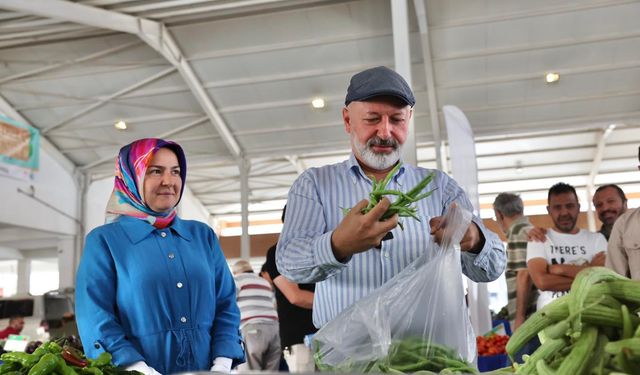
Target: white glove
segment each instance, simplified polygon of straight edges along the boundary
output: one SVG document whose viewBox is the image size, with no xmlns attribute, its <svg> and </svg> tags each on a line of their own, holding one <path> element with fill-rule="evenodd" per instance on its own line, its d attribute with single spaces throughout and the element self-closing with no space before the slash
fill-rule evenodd
<svg viewBox="0 0 640 375">
<path fill-rule="evenodd" d="M 226 374 L 230 373 L 232 364 L 233 363 L 232 359 L 224 357 L 218 357 L 214 359 L 213 365 L 210 370 L 212 372 L 220 373 L 224 373 Z"/>
<path fill-rule="evenodd" d="M 137 362 L 132 364 L 126 367 L 127 372 L 128 371 L 137 371 L 142 373 L 146 375 L 161 375 L 161 374 L 151 367 L 150 367 L 143 361 L 139 361 Z"/>
</svg>

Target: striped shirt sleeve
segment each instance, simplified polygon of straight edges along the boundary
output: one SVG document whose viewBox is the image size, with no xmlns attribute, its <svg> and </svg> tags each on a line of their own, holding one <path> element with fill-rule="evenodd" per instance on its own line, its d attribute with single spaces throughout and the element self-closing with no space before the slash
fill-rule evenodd
<svg viewBox="0 0 640 375">
<path fill-rule="evenodd" d="M 315 184 L 312 177 L 309 173 L 305 173 L 295 181 L 290 191 L 287 203 L 287 225 L 283 227 L 283 232 L 278 243 L 277 257 L 279 262 L 278 267 L 279 271 L 288 278 L 299 283 L 314 283 L 325 279 L 337 273 L 346 268 L 346 264 L 339 262 L 334 256 L 331 244 L 332 230 L 325 232 L 327 225 L 324 219 L 323 207 L 318 197 Z M 287 257 L 280 256 L 286 247 Z"/>
</svg>

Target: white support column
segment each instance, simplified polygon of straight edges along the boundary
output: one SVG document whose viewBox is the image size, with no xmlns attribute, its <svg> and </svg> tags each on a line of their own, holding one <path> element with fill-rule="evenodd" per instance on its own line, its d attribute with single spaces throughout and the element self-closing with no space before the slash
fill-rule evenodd
<svg viewBox="0 0 640 375">
<path fill-rule="evenodd" d="M 58 240 L 57 244 L 59 279 L 59 288 L 72 287 L 75 285 L 75 278 L 77 266 L 76 265 L 76 241 L 74 237 L 63 237 Z"/>
<path fill-rule="evenodd" d="M 87 210 L 86 209 L 86 205 L 89 188 L 89 176 L 87 172 L 79 171 L 75 175 L 78 193 L 76 215 L 78 219 L 77 225 L 78 229 L 74 243 L 74 250 L 71 264 L 73 272 L 73 277 L 71 281 L 71 284 L 67 285 L 62 284 L 62 279 L 60 279 L 60 287 L 69 286 L 75 287 L 75 278 L 76 274 L 84 247 L 85 239 L 85 226 Z M 59 263 L 59 269 L 62 269 L 62 263 Z"/>
<path fill-rule="evenodd" d="M 17 275 L 17 294 L 28 294 L 29 292 L 30 285 L 31 263 L 31 259 L 26 258 L 18 260 Z"/>
<path fill-rule="evenodd" d="M 587 207 L 588 205 L 587 211 L 588 229 L 592 232 L 596 232 L 596 223 L 594 209 L 592 201 L 594 190 L 595 192 L 595 179 L 599 172 L 600 165 L 603 157 L 607 139 L 612 133 L 616 126 L 614 123 L 605 128 L 598 138 L 598 141 L 590 174 L 587 181 L 586 191 Z"/>
<path fill-rule="evenodd" d="M 408 13 L 407 0 L 391 0 L 391 8 L 393 35 L 395 69 L 407 82 L 411 87 L 411 60 L 409 46 Z M 403 159 L 405 163 L 417 165 L 417 157 L 414 121 L 412 119 L 410 123 L 406 141 L 403 150 Z"/>
<path fill-rule="evenodd" d="M 446 154 L 443 149 L 442 144 L 438 111 L 438 107 L 437 92 L 435 86 L 435 81 L 432 56 L 431 52 L 429 30 L 428 22 L 424 0 L 413 0 L 415 10 L 419 28 L 421 41 L 423 59 L 429 104 L 430 119 L 434 144 L 437 169 L 443 170 L 445 166 L 443 160 L 446 160 Z"/>
<path fill-rule="evenodd" d="M 250 239 L 248 231 L 249 225 L 248 213 L 249 195 L 250 191 L 249 186 L 249 180 L 250 164 L 248 160 L 242 157 L 239 162 L 241 190 L 241 223 L 242 227 L 241 242 L 241 258 L 246 259 L 250 259 Z"/>
</svg>

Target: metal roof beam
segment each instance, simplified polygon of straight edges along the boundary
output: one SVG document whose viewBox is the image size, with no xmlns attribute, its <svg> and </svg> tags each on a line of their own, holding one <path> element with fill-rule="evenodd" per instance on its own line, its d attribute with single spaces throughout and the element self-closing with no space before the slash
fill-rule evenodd
<svg viewBox="0 0 640 375">
<path fill-rule="evenodd" d="M 136 41 L 117 46 L 95 53 L 90 54 L 70 60 L 64 62 L 46 66 L 4 77 L 0 79 L 0 84 L 3 84 L 23 78 L 32 76 L 55 70 L 69 65 L 86 62 L 116 53 L 142 43 L 141 41 L 136 40 Z"/>
<path fill-rule="evenodd" d="M 559 5 L 554 7 L 550 6 L 542 7 L 541 9 L 520 11 L 513 12 L 481 17 L 462 19 L 455 19 L 446 23 L 433 26 L 432 29 L 436 30 L 448 28 L 454 28 L 475 25 L 509 21 L 551 15 L 556 15 L 564 13 L 575 13 L 580 11 L 627 4 L 637 2 L 637 0 L 612 0 L 608 1 L 599 1 L 591 3 L 586 3 L 582 4 L 555 2 Z"/>
<path fill-rule="evenodd" d="M 221 136 L 225 144 L 233 156 L 238 159 L 243 157 L 243 151 L 224 120 L 218 112 L 186 58 L 183 54 L 179 45 L 164 24 L 149 20 L 85 5 L 61 0 L 4 0 L 0 6 L 6 9 L 28 13 L 40 16 L 74 22 L 80 24 L 137 35 L 167 59 L 178 70 L 216 129 Z"/>
<path fill-rule="evenodd" d="M 194 121 L 200 120 L 202 114 L 193 113 L 171 112 L 170 113 L 156 114 L 146 116 L 132 117 L 128 117 L 126 121 L 139 125 L 147 123 L 155 124 L 159 121 L 174 120 L 190 118 L 198 118 Z M 58 129 L 52 132 L 52 136 L 65 136 L 64 134 L 68 132 L 72 132 L 72 134 L 78 134 L 75 132 L 80 131 L 89 130 L 113 126 L 113 120 L 101 121 L 92 123 L 91 125 L 83 124 L 81 128 L 76 128 Z"/>
<path fill-rule="evenodd" d="M 139 33 L 142 26 L 139 19 L 135 17 L 88 6 L 67 1 L 57 0 L 31 0 L 27 1 L 19 0 L 3 0 L 0 5 L 2 8 L 47 18 L 51 18 L 99 28 L 135 34 Z"/>
<path fill-rule="evenodd" d="M 298 175 L 305 171 L 307 168 L 303 160 L 301 160 L 298 156 L 294 155 L 285 156 L 285 157 L 293 166 L 295 168 Z"/>
<path fill-rule="evenodd" d="M 174 72 L 177 69 L 173 66 L 161 71 L 145 79 L 118 91 L 79 111 L 49 127 L 42 130 L 43 134 L 47 134 L 53 130 L 68 124 L 72 121 L 99 108 L 108 103 L 113 99 L 144 86 L 168 75 Z"/>
<path fill-rule="evenodd" d="M 274 195 L 270 197 L 263 197 L 250 199 L 248 203 L 251 204 L 256 204 L 280 200 L 286 200 L 288 197 L 288 190 L 285 194 Z M 211 209 L 217 206 L 221 206 L 234 205 L 239 206 L 239 203 L 237 199 L 233 200 L 222 200 L 207 204 L 203 205 L 208 209 Z M 219 215 L 222 213 L 213 213 L 213 215 Z"/>
<path fill-rule="evenodd" d="M 447 88 L 445 89 L 459 88 L 466 89 L 472 86 L 489 86 L 507 83 L 518 82 L 529 80 L 543 80 L 545 72 L 541 71 L 530 73 L 523 73 L 490 77 L 478 79 L 454 81 L 437 85 L 438 88 Z M 565 68 L 557 69 L 557 73 L 561 76 L 581 74 L 604 72 L 608 73 L 617 70 L 633 69 L 640 67 L 640 60 L 629 60 L 617 63 L 609 63 L 571 68 Z"/>
<path fill-rule="evenodd" d="M 168 138 L 187 130 L 204 122 L 208 120 L 208 117 L 202 117 L 204 118 L 199 118 L 184 125 L 178 127 L 168 132 L 157 135 L 157 138 Z M 91 163 L 84 165 L 80 167 L 81 170 L 86 171 L 94 167 L 113 160 L 113 156 L 108 156 L 110 157 L 105 157 Z"/>
</svg>

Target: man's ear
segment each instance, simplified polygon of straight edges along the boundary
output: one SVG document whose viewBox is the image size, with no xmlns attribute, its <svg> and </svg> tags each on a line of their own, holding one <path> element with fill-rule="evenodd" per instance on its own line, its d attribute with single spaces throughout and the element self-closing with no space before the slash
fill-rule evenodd
<svg viewBox="0 0 640 375">
<path fill-rule="evenodd" d="M 343 107 L 342 112 L 343 122 L 345 126 L 345 129 L 346 133 L 350 134 L 351 133 L 350 118 L 349 112 L 347 108 L 348 107 Z"/>
<path fill-rule="evenodd" d="M 546 206 L 547 213 L 550 214 L 550 210 L 549 206 Z"/>
</svg>

